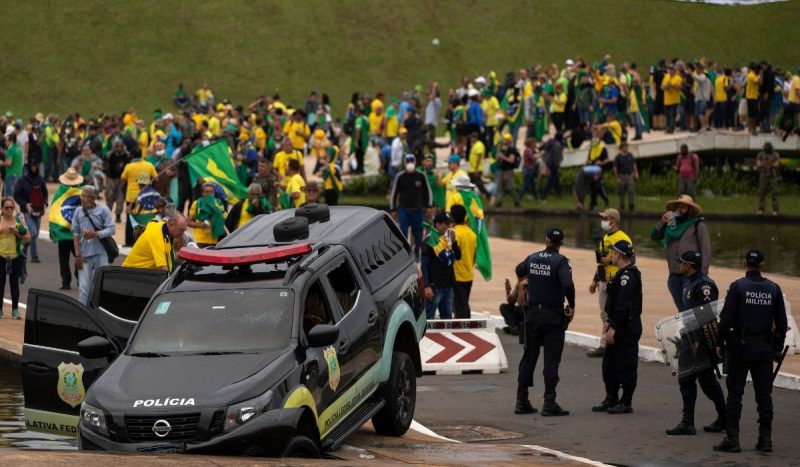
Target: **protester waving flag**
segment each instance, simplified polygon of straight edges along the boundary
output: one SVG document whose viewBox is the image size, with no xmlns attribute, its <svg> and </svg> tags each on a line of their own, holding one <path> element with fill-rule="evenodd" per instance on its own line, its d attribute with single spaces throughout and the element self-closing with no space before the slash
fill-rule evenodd
<svg viewBox="0 0 800 467">
<path fill-rule="evenodd" d="M 49 216 L 50 234 L 51 240 L 55 242 L 67 240 L 72 240 L 73 236 L 71 230 L 72 220 L 75 209 L 81 205 L 80 199 L 81 189 L 80 187 L 83 183 L 83 177 L 73 168 L 69 168 L 67 172 L 59 177 L 60 185 L 54 194 L 52 202 L 49 208 Z"/>
<path fill-rule="evenodd" d="M 484 220 L 484 212 L 481 199 L 474 191 L 474 185 L 469 181 L 469 177 L 465 175 L 456 177 L 450 182 L 458 191 L 448 193 L 446 210 L 449 212 L 451 206 L 455 204 L 460 204 L 465 206 L 472 230 L 474 231 L 477 237 L 477 244 L 475 265 L 485 280 L 490 280 L 492 275 L 492 267 L 490 250 L 488 238 Z"/>
<path fill-rule="evenodd" d="M 247 188 L 239 180 L 229 152 L 227 142 L 222 139 L 191 154 L 185 159 L 188 164 L 192 187 L 196 184 L 198 178 L 202 178 L 204 181 L 216 184 L 225 192 L 225 197 L 228 202 L 235 204 L 241 199 L 247 197 Z"/>
</svg>

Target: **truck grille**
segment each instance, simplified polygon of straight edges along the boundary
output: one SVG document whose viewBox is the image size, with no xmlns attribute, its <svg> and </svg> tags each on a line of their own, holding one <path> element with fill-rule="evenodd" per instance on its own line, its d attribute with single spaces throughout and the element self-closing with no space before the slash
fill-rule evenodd
<svg viewBox="0 0 800 467">
<path fill-rule="evenodd" d="M 197 438 L 200 413 L 182 415 L 125 417 L 125 422 L 128 435 L 131 441 L 135 442 L 148 441 L 188 441 Z M 168 422 L 171 427 L 171 431 L 164 437 L 157 436 L 153 431 L 154 423 L 159 420 L 164 420 Z"/>
</svg>

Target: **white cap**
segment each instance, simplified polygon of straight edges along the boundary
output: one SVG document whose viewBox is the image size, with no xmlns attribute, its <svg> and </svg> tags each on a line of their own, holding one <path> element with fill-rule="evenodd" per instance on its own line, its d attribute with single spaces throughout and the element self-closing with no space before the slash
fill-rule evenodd
<svg viewBox="0 0 800 467">
<path fill-rule="evenodd" d="M 486 78 L 482 76 L 478 76 L 474 81 L 476 83 L 485 84 L 486 82 Z"/>
<path fill-rule="evenodd" d="M 163 116 L 163 118 L 164 120 L 169 119 L 171 120 L 174 119 L 173 115 L 170 113 L 168 113 Z"/>
<path fill-rule="evenodd" d="M 9 136 L 10 134 L 14 133 L 15 129 L 16 128 L 12 125 L 8 125 L 6 128 L 5 132 L 5 136 Z"/>
<path fill-rule="evenodd" d="M 565 65 L 568 66 L 573 66 L 574 64 L 574 63 L 572 59 L 568 59 L 565 61 Z"/>
<path fill-rule="evenodd" d="M 470 88 L 467 93 L 468 96 L 471 97 L 478 96 L 479 94 L 478 90 L 473 88 Z"/>
</svg>

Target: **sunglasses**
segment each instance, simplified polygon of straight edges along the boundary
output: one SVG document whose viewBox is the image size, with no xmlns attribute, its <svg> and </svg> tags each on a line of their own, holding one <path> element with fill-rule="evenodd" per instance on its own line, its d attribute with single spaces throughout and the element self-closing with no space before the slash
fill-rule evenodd
<svg viewBox="0 0 800 467">
<path fill-rule="evenodd" d="M 3 206 L 3 210 L 13 210 L 14 208 L 14 206 Z"/>
</svg>

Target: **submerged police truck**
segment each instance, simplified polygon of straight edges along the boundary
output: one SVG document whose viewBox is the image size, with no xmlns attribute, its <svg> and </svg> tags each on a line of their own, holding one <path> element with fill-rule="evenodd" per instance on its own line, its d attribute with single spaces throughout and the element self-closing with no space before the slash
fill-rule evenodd
<svg viewBox="0 0 800 467">
<path fill-rule="evenodd" d="M 418 271 L 410 246 L 388 214 L 370 208 L 310 206 L 257 217 L 210 249 L 185 248 L 179 252 L 182 262 L 168 278 L 164 272 L 114 267 L 102 268 L 95 276 L 89 305 L 85 306 L 66 296 L 43 290 L 30 289 L 25 327 L 23 365 L 26 423 L 30 429 L 77 435 L 79 448 L 87 450 L 209 453 L 259 455 L 314 456 L 337 447 L 351 433 L 370 418 L 378 433 L 395 436 L 405 434 L 413 418 L 416 395 L 416 379 L 421 373 L 419 342 L 426 328 Z"/>
</svg>

